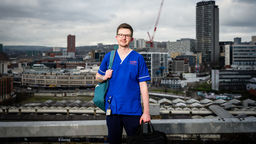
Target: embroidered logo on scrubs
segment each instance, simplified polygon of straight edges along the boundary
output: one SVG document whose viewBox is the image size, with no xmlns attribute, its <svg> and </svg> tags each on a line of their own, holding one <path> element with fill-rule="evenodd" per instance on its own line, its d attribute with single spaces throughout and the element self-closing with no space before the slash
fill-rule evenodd
<svg viewBox="0 0 256 144">
<path fill-rule="evenodd" d="M 130 64 L 133 65 L 137 65 L 137 61 L 130 61 Z"/>
</svg>

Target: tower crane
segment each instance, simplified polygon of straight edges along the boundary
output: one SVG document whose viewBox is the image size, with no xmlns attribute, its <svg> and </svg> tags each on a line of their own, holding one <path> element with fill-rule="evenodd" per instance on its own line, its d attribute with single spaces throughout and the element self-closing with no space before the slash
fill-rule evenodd
<svg viewBox="0 0 256 144">
<path fill-rule="evenodd" d="M 164 0 L 161 1 L 161 2 L 159 11 L 157 17 L 156 22 L 154 26 L 154 30 L 152 35 L 151 37 L 149 32 L 147 32 L 149 39 L 150 40 L 145 43 L 149 43 L 151 45 L 149 46 L 153 48 L 153 42 L 156 30 L 157 30 L 158 25 L 161 12 L 164 1 Z"/>
</svg>

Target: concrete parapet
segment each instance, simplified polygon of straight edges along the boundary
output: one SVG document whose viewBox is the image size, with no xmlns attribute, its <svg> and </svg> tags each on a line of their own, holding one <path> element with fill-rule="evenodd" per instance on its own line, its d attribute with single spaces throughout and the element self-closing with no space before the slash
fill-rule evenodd
<svg viewBox="0 0 256 144">
<path fill-rule="evenodd" d="M 45 121 L 23 122 L 0 122 L 0 138 L 30 137 L 70 137 L 93 136 L 103 136 L 107 135 L 107 129 L 105 120 L 87 120 L 83 121 Z M 248 117 L 243 119 L 233 118 L 206 119 L 174 119 L 152 120 L 155 129 L 166 133 L 167 134 L 212 134 L 235 133 L 256 133 L 256 118 L 252 118 Z"/>
</svg>

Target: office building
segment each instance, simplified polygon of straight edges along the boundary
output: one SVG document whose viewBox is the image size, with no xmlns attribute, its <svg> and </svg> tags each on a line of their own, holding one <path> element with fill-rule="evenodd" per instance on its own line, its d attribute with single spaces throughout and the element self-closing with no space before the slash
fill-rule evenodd
<svg viewBox="0 0 256 144">
<path fill-rule="evenodd" d="M 196 63 L 196 56 L 194 55 L 182 55 L 175 57 L 178 59 L 187 59 L 190 67 L 195 67 Z"/>
<path fill-rule="evenodd" d="M 241 38 L 234 38 L 234 43 L 231 43 L 231 42 L 223 44 L 225 47 L 225 66 L 228 67 L 232 67 L 236 69 L 243 69 L 252 70 L 256 70 L 256 44 L 253 43 L 253 36 L 252 39 L 251 43 L 245 42 L 241 42 Z"/>
<path fill-rule="evenodd" d="M 75 35 L 68 35 L 67 38 L 67 52 L 69 56 L 74 57 L 75 57 L 75 51 L 76 53 L 75 44 Z"/>
<path fill-rule="evenodd" d="M 24 86 L 37 87 L 88 87 L 95 86 L 97 82 L 95 80 L 95 75 L 97 71 L 98 67 L 96 67 L 92 69 L 85 69 L 81 70 L 75 69 L 64 69 L 66 70 L 60 69 L 54 69 L 42 68 L 39 64 L 39 68 L 27 69 L 22 73 L 22 85 Z"/>
<path fill-rule="evenodd" d="M 3 74 L 7 74 L 8 68 L 9 58 L 4 52 L 0 52 L 0 75 Z"/>
<path fill-rule="evenodd" d="M 179 40 L 178 40 L 175 42 L 170 42 L 166 44 L 168 44 L 167 48 L 168 48 L 169 53 L 178 52 L 184 54 L 190 52 L 194 52 L 195 50 L 195 41 L 194 39 L 184 38 Z"/>
<path fill-rule="evenodd" d="M 234 44 L 237 44 L 235 45 L 240 44 L 241 44 L 241 39 L 242 41 L 241 37 L 238 37 L 234 38 Z"/>
<path fill-rule="evenodd" d="M 3 52 L 3 44 L 0 43 L 0 52 Z"/>
<path fill-rule="evenodd" d="M 143 51 L 139 52 L 144 58 L 145 61 L 151 77 L 151 81 L 158 80 L 159 80 L 164 77 L 168 74 L 168 53 L 166 51 L 159 49 L 158 49 L 151 48 L 147 50 L 149 51 Z"/>
<path fill-rule="evenodd" d="M 232 49 L 231 51 L 232 45 L 227 44 L 226 46 L 225 44 L 225 55 L 224 53 L 225 57 L 225 67 L 230 67 L 232 63 Z"/>
<path fill-rule="evenodd" d="M 251 82 L 250 81 L 251 79 L 256 77 L 256 71 L 254 70 L 212 70 L 212 75 L 211 73 L 212 79 L 212 89 L 217 90 L 246 90 L 246 85 Z"/>
<path fill-rule="evenodd" d="M 0 76 L 0 102 L 1 102 L 8 99 L 14 94 L 13 89 L 13 79 L 12 77 L 4 76 Z"/>
<path fill-rule="evenodd" d="M 252 69 L 256 70 L 256 45 L 233 45 L 232 48 L 232 63 L 233 67 L 237 67 L 245 69 Z"/>
<path fill-rule="evenodd" d="M 143 39 L 137 39 L 136 42 L 136 48 L 146 48 L 146 41 Z"/>
<path fill-rule="evenodd" d="M 189 60 L 186 58 L 176 58 L 173 60 L 172 67 L 172 72 L 175 73 L 181 74 L 182 73 L 188 73 L 189 71 Z"/>
<path fill-rule="evenodd" d="M 215 5 L 215 1 L 201 1 L 203 2 L 198 2 L 196 6 L 196 36 L 197 44 L 196 51 L 198 52 L 202 52 L 202 55 L 203 63 L 208 64 L 214 65 L 218 65 L 219 61 L 219 9 L 217 5 Z"/>
<path fill-rule="evenodd" d="M 219 42 L 220 51 L 219 64 L 220 68 L 224 68 L 225 66 L 230 65 L 230 57 L 226 57 L 226 55 L 227 53 L 227 56 L 231 54 L 230 53 L 229 49 L 226 50 L 226 46 L 227 48 L 228 46 L 233 44 L 233 42 L 231 41 L 221 41 L 223 42 Z M 226 62 L 228 63 L 225 63 Z"/>
</svg>

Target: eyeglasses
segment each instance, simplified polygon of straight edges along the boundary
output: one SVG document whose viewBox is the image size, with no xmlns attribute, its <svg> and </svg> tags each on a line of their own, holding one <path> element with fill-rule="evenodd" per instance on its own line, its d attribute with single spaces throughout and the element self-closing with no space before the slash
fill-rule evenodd
<svg viewBox="0 0 256 144">
<path fill-rule="evenodd" d="M 119 36 L 121 38 L 125 37 L 126 38 L 131 38 L 131 35 L 129 34 L 117 34 L 117 36 Z"/>
</svg>

